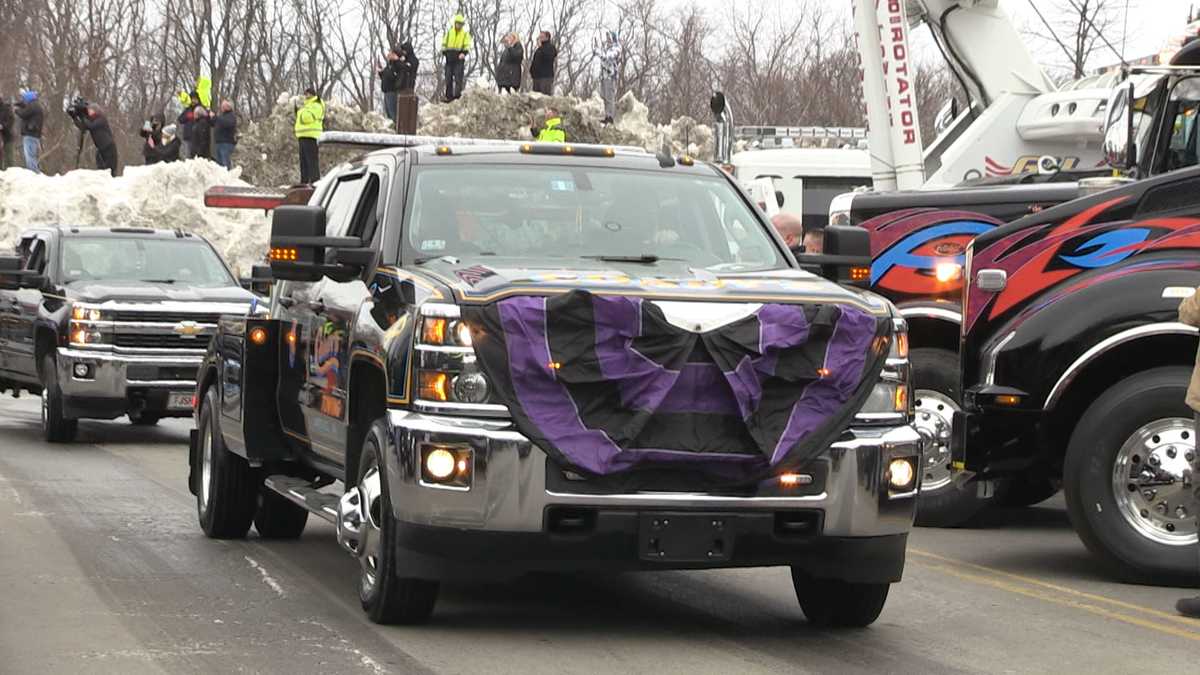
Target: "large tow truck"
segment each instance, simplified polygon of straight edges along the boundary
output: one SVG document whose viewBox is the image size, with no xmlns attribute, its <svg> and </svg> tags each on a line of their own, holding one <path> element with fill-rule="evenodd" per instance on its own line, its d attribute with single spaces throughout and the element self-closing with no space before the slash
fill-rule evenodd
<svg viewBox="0 0 1200 675">
<path fill-rule="evenodd" d="M 599 146 L 448 140 L 332 133 L 322 139 L 376 147 L 320 180 L 307 205 L 279 205 L 273 212 L 270 258 L 275 280 L 268 317 L 224 317 L 201 369 L 190 463 L 200 525 L 210 538 L 242 538 L 253 524 L 261 537 L 298 537 L 311 513 L 336 524 L 338 543 L 358 560 L 360 604 L 373 621 L 413 623 L 429 619 L 442 581 L 544 570 L 644 570 L 788 566 L 802 611 L 814 624 L 868 625 L 880 614 L 890 584 L 900 580 L 915 504 L 922 437 L 911 425 L 905 324 L 887 301 L 848 282 L 864 278 L 868 242 L 862 230 L 834 227 L 826 237 L 829 255 L 811 261 L 840 284 L 803 271 L 759 211 L 720 168 L 692 160 Z"/>
<path fill-rule="evenodd" d="M 964 254 L 968 241 L 1002 225 L 1094 192 L 1129 183 L 1130 178 L 1113 176 L 1113 169 L 1104 162 L 1101 145 L 1119 72 L 1054 88 L 1020 42 L 996 1 L 967 3 L 924 0 L 908 4 L 910 17 L 929 26 L 973 104 L 956 118 L 921 157 L 919 143 L 903 143 L 887 114 L 871 121 L 885 132 L 872 135 L 872 157 L 877 159 L 875 191 L 840 195 L 831 206 L 830 223 L 860 225 L 871 233 L 873 257 L 870 287 L 893 301 L 910 323 L 918 424 L 939 441 L 926 456 L 918 523 L 950 526 L 964 521 L 992 502 L 1021 507 L 1053 496 L 1060 486 L 1043 472 L 1014 473 L 995 490 L 980 494 L 955 488 L 949 443 L 953 412 L 960 407 L 962 393 L 957 374 Z M 1200 43 L 1179 50 L 1169 66 L 1137 68 L 1125 72 L 1135 96 L 1137 146 L 1150 150 L 1139 155 L 1139 178 L 1195 164 L 1195 155 L 1169 149 L 1181 141 L 1171 126 L 1149 124 L 1159 110 L 1196 98 L 1192 77 L 1200 71 Z M 875 21 L 869 10 L 857 15 L 869 110 L 890 110 L 870 75 L 872 67 L 882 67 L 867 30 Z M 894 58 L 882 59 L 892 73 L 899 65 Z M 883 32 L 884 43 L 894 42 L 891 33 Z M 898 166 L 911 167 L 906 180 Z M 1182 110 L 1194 110 L 1194 104 L 1183 104 Z M 914 169 L 923 166 L 928 179 Z"/>
<path fill-rule="evenodd" d="M 1073 525 L 1084 543 L 1123 577 L 1156 583 L 1196 581 L 1197 516 L 1200 512 L 1200 460 L 1197 455 L 1193 413 L 1183 401 L 1197 353 L 1196 329 L 1178 321 L 1178 307 L 1200 280 L 1200 130 L 1195 122 L 1200 104 L 1200 75 L 1193 67 L 1161 67 L 1144 71 L 1159 76 L 1148 99 L 1132 81 L 1114 91 L 1106 146 L 1112 166 L 1142 174 L 1189 165 L 1043 211 L 985 233 L 968 245 L 965 266 L 961 375 L 964 410 L 955 414 L 955 460 L 984 492 L 1014 476 L 1034 474 L 1062 484 Z M 1200 41 L 1184 49 L 1200 52 Z"/>
</svg>

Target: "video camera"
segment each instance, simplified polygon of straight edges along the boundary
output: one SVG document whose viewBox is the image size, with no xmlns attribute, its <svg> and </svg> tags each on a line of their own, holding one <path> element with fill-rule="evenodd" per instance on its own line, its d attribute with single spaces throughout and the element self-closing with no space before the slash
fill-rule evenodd
<svg viewBox="0 0 1200 675">
<path fill-rule="evenodd" d="M 64 111 L 69 117 L 78 118 L 86 116 L 87 111 L 89 104 L 87 100 L 81 97 L 76 97 L 64 107 Z"/>
</svg>

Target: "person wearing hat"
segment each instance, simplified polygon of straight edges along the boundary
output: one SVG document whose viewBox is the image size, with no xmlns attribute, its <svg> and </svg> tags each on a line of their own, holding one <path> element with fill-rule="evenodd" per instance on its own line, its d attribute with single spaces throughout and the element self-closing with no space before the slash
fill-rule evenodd
<svg viewBox="0 0 1200 675">
<path fill-rule="evenodd" d="M 323 101 L 312 86 L 305 89 L 305 102 L 297 109 L 294 130 L 299 145 L 300 179 L 301 184 L 312 184 L 320 179 L 319 151 L 317 140 L 322 133 L 325 108 Z"/>
<path fill-rule="evenodd" d="M 41 147 L 42 130 L 44 119 L 44 112 L 38 100 L 38 92 L 31 90 L 23 90 L 14 112 L 22 121 L 22 132 L 23 150 L 27 169 L 36 173 L 40 173 L 39 159 Z"/>
<path fill-rule="evenodd" d="M 444 101 L 450 102 L 461 97 L 464 84 L 466 59 L 473 45 L 472 36 L 465 26 L 465 17 L 461 14 L 456 14 L 453 18 L 450 27 L 444 35 L 442 45 L 442 52 L 445 59 L 445 73 L 446 87 Z"/>
</svg>

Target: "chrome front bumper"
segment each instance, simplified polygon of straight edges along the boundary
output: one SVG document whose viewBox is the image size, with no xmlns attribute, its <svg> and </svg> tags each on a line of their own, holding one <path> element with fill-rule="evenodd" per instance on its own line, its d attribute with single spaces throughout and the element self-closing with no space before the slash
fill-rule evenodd
<svg viewBox="0 0 1200 675">
<path fill-rule="evenodd" d="M 64 396 L 94 399 L 127 399 L 131 389 L 148 390 L 190 391 L 196 389 L 195 373 L 203 359 L 203 355 L 163 355 L 121 354 L 98 350 L 76 349 L 59 349 L 57 365 L 59 384 Z M 130 367 L 147 367 L 173 369 L 190 368 L 193 374 L 190 379 L 132 379 L 129 375 Z M 73 370 L 78 363 L 88 364 L 91 369 L 91 377 L 77 378 Z"/>
<path fill-rule="evenodd" d="M 701 493 L 575 494 L 547 489 L 547 455 L 506 421 L 458 418 L 395 410 L 388 412 L 394 438 L 386 466 L 394 514 L 401 522 L 419 526 L 520 533 L 542 532 L 548 506 L 569 506 L 647 510 L 672 509 L 741 512 L 757 511 L 818 510 L 823 513 L 823 537 L 876 537 L 905 534 L 910 530 L 915 512 L 916 490 L 900 494 L 889 491 L 884 475 L 889 461 L 900 456 L 920 459 L 925 440 L 913 427 L 853 428 L 821 456 L 829 465 L 823 493 L 801 496 L 723 496 Z M 470 444 L 474 454 L 474 477 L 469 489 L 443 488 L 421 484 L 418 451 L 420 442 Z"/>
</svg>

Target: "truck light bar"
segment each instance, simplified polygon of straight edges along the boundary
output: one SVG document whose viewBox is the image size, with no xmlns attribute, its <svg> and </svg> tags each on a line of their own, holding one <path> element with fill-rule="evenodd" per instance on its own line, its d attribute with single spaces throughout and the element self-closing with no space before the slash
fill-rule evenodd
<svg viewBox="0 0 1200 675">
<path fill-rule="evenodd" d="M 519 148 L 530 143 L 512 140 L 453 137 L 360 132 L 331 131 L 322 133 L 318 140 L 318 144 L 372 148 L 382 148 L 431 146 L 437 148 L 438 154 L 451 154 L 453 148 L 468 146 L 487 146 L 499 148 Z M 610 149 L 614 152 L 641 154 L 648 154 L 644 148 L 633 146 L 615 146 L 573 143 L 568 145 L 575 150 L 575 154 L 580 154 Z"/>
<path fill-rule="evenodd" d="M 306 204 L 312 193 L 312 186 L 300 186 L 292 188 L 282 188 L 239 186 L 214 186 L 205 191 L 204 206 L 211 208 L 257 209 L 270 210 L 285 204 Z"/>
</svg>

